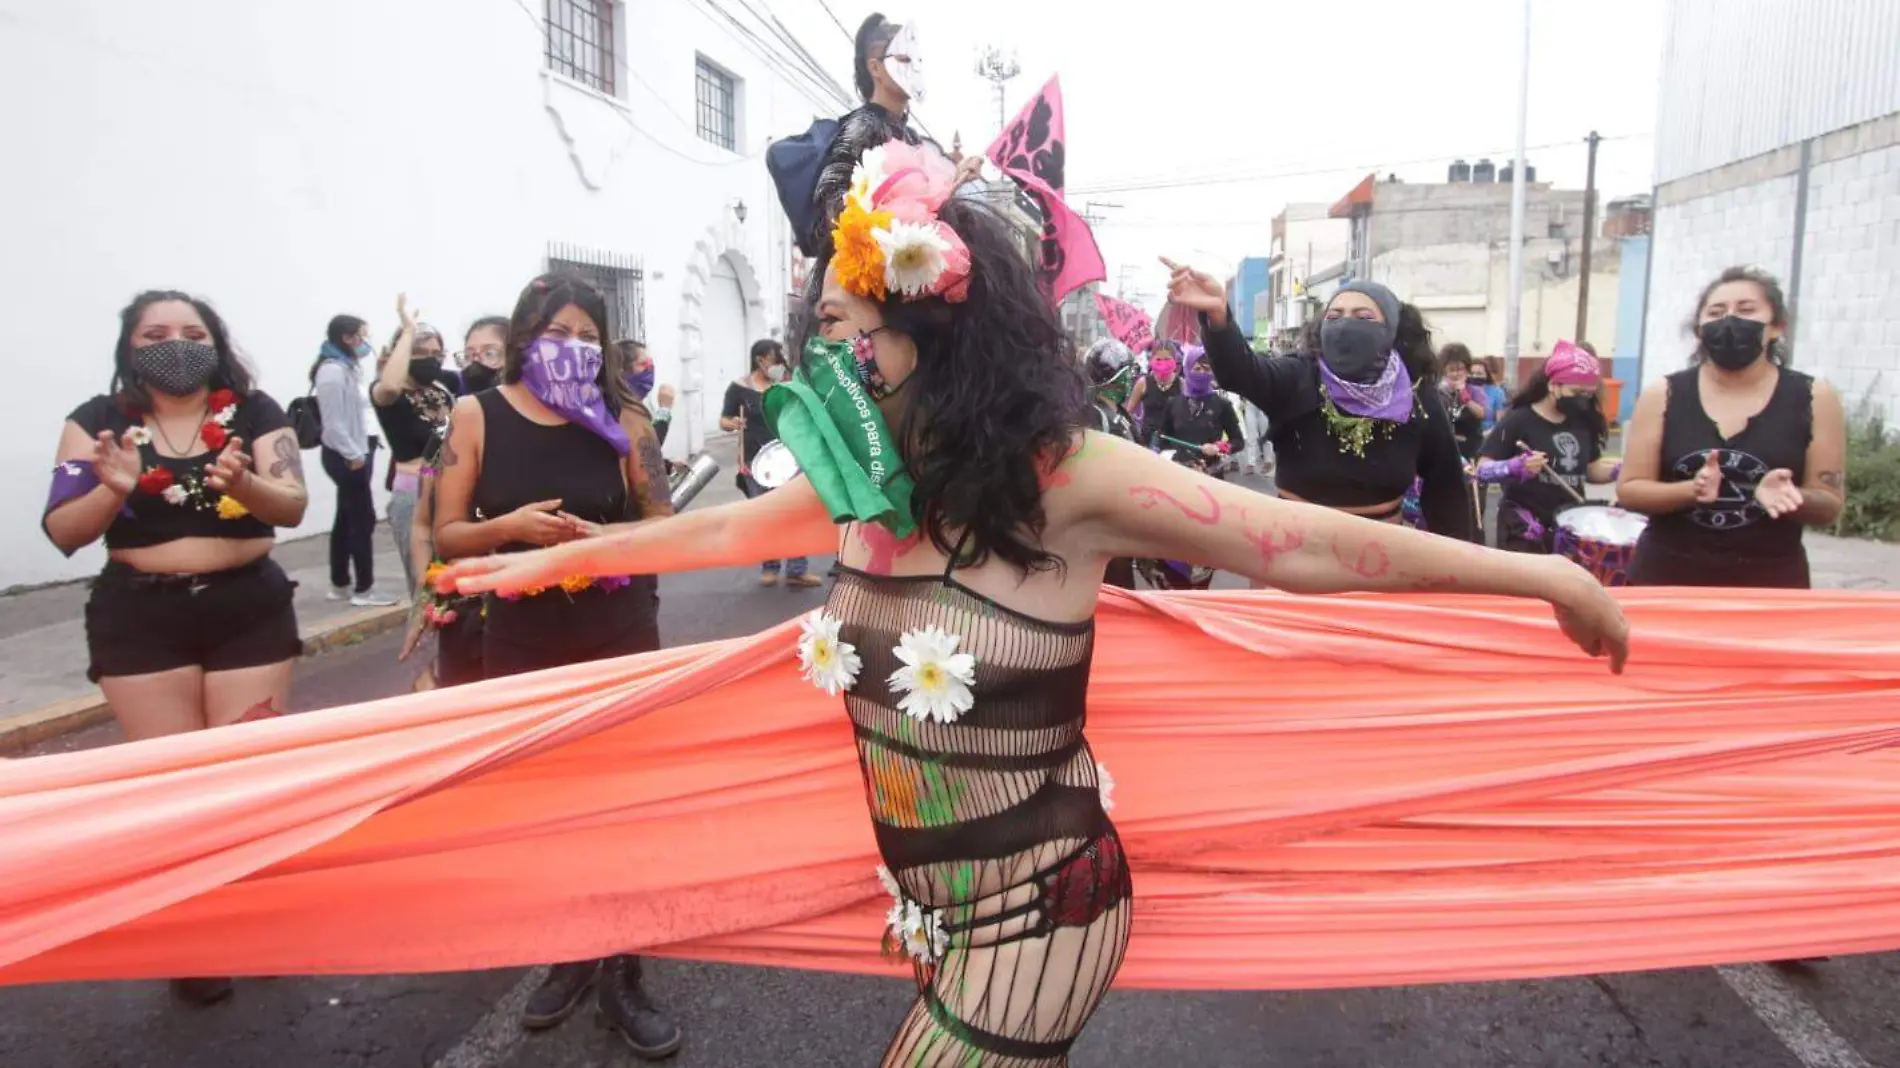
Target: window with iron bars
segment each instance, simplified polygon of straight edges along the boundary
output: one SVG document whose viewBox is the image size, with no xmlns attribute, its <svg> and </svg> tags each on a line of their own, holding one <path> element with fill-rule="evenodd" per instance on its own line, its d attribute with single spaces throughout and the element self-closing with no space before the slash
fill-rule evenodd
<svg viewBox="0 0 1900 1068">
<path fill-rule="evenodd" d="M 615 0 L 546 0 L 546 61 L 548 69 L 609 95 L 615 94 Z"/>
<path fill-rule="evenodd" d="M 728 150 L 736 151 L 737 142 L 735 114 L 736 108 L 736 79 L 703 59 L 698 60 L 696 73 L 697 131 L 701 138 Z"/>
<path fill-rule="evenodd" d="M 646 340 L 644 313 L 644 274 L 642 261 L 635 257 L 559 243 L 549 245 L 548 271 L 576 274 L 590 282 L 604 297 L 609 321 L 601 325 L 606 343 L 622 340 Z"/>
</svg>

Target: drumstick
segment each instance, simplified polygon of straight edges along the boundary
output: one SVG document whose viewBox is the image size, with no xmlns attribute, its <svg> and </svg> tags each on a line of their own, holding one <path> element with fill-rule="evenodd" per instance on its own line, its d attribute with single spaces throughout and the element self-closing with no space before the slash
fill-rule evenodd
<svg viewBox="0 0 1900 1068">
<path fill-rule="evenodd" d="M 1557 477 L 1546 468 L 1539 472 L 1539 477 L 1560 487 L 1578 503 L 1587 503 L 1587 499 L 1565 481 Z M 1516 445 L 1524 453 L 1535 452 L 1522 441 L 1516 441 Z"/>
</svg>

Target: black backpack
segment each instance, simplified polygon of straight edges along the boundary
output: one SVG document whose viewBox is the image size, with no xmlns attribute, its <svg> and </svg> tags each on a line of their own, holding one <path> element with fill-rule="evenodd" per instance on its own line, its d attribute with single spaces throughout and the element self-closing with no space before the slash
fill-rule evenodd
<svg viewBox="0 0 1900 1068">
<path fill-rule="evenodd" d="M 318 448 L 321 443 L 322 422 L 319 402 L 313 393 L 292 399 L 285 410 L 300 448 L 306 450 Z"/>
<path fill-rule="evenodd" d="M 820 212 L 813 199 L 826 154 L 840 127 L 836 119 L 818 119 L 805 133 L 773 142 L 766 150 L 766 166 L 790 223 L 801 254 L 814 258 L 819 252 L 816 236 Z"/>
</svg>

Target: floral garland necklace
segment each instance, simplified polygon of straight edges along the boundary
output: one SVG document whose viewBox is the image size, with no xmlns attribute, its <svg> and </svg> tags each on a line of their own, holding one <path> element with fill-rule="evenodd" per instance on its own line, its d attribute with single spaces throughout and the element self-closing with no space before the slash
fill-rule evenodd
<svg viewBox="0 0 1900 1068">
<path fill-rule="evenodd" d="M 1329 432 L 1345 450 L 1361 460 L 1365 457 L 1365 449 L 1376 433 L 1387 439 L 1391 438 L 1398 423 L 1369 416 L 1355 416 L 1344 413 L 1336 406 L 1326 386 L 1321 383 L 1319 390 L 1322 401 L 1321 412 Z M 1413 401 L 1413 416 L 1423 417 L 1423 409 L 1415 394 Z"/>
<path fill-rule="evenodd" d="M 175 506 L 215 512 L 221 520 L 241 519 L 250 514 L 247 508 L 234 498 L 211 489 L 205 481 L 205 468 L 188 471 L 181 476 L 159 464 L 143 469 L 136 483 L 139 492 L 158 497 Z M 223 448 L 230 438 L 229 428 L 238 408 L 238 397 L 231 389 L 219 389 L 209 394 L 205 417 L 198 428 L 197 438 L 214 453 Z M 154 433 L 141 423 L 126 429 L 124 439 L 140 449 L 154 444 Z M 182 454 L 186 450 L 176 445 L 154 419 L 159 436 L 173 453 Z M 147 413 L 141 411 L 132 413 L 140 419 Z"/>
</svg>

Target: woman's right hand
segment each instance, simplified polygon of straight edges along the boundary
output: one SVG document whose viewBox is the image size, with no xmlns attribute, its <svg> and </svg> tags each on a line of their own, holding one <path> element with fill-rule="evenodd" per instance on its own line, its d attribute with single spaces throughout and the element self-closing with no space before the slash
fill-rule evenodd
<svg viewBox="0 0 1900 1068">
<path fill-rule="evenodd" d="M 92 461 L 99 482 L 121 497 L 129 496 L 136 487 L 142 468 L 142 461 L 138 446 L 117 436 L 111 431 L 103 431 L 95 439 Z"/>
<path fill-rule="evenodd" d="M 1227 318 L 1227 299 L 1224 286 L 1211 275 L 1176 263 L 1164 257 L 1160 260 L 1170 271 L 1168 297 L 1170 301 L 1207 315 L 1214 326 L 1223 326 Z"/>
<path fill-rule="evenodd" d="M 413 333 L 417 325 L 417 315 L 408 308 L 406 294 L 398 294 L 397 305 L 397 312 L 401 329 L 406 332 Z"/>
<path fill-rule="evenodd" d="M 1548 467 L 1548 455 L 1541 452 L 1534 451 L 1524 454 L 1524 469 L 1529 477 L 1538 477 Z"/>
<path fill-rule="evenodd" d="M 451 563 L 436 581 L 437 592 L 447 595 L 474 595 L 491 592 L 504 595 L 542 590 L 560 583 L 570 572 L 562 566 L 560 555 L 554 550 L 544 549 L 463 559 Z"/>
<path fill-rule="evenodd" d="M 578 537 L 573 526 L 556 514 L 564 503 L 559 498 L 525 505 L 500 519 L 505 526 L 509 541 L 542 546 L 552 546 Z"/>
<path fill-rule="evenodd" d="M 1711 450 L 1702 468 L 1698 470 L 1692 481 L 1695 500 L 1698 504 L 1709 504 L 1714 502 L 1720 494 L 1723 478 L 1720 462 L 1720 450 Z"/>
<path fill-rule="evenodd" d="M 1628 657 L 1629 626 L 1617 602 L 1592 575 L 1564 557 L 1549 557 L 1551 565 L 1563 572 L 1557 587 L 1559 592 L 1549 599 L 1562 633 L 1591 657 L 1608 657 L 1612 673 L 1621 674 Z"/>
</svg>

